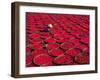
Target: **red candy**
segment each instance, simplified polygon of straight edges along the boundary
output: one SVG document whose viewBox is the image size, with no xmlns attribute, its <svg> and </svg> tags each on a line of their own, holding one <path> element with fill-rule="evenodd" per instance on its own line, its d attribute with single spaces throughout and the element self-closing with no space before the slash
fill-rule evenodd
<svg viewBox="0 0 100 80">
<path fill-rule="evenodd" d="M 58 44 L 54 43 L 50 44 L 52 43 L 49 43 L 46 45 L 47 49 L 51 49 L 58 48 L 60 46 Z"/>
<path fill-rule="evenodd" d="M 83 44 L 80 44 L 80 45 L 75 48 L 77 48 L 82 50 L 83 52 L 85 48 L 86 50 L 87 46 Z"/>
<path fill-rule="evenodd" d="M 77 34 L 78 36 L 79 32 L 71 32 L 71 34 L 76 36 Z"/>
<path fill-rule="evenodd" d="M 52 63 L 52 59 L 49 55 L 45 54 L 41 54 L 36 56 L 35 56 L 33 60 L 36 65 L 45 66 L 43 65 L 48 65 Z"/>
<path fill-rule="evenodd" d="M 32 34 L 30 37 L 30 38 L 35 39 L 40 37 L 40 35 L 38 34 Z"/>
<path fill-rule="evenodd" d="M 54 59 L 54 63 L 59 64 L 72 64 L 73 61 L 72 61 L 71 57 L 67 55 L 68 56 L 62 55 L 60 55 Z"/>
<path fill-rule="evenodd" d="M 29 41 L 33 44 L 37 43 L 41 43 L 43 41 L 40 39 L 33 39 Z"/>
<path fill-rule="evenodd" d="M 75 57 L 75 61 L 80 64 L 89 64 L 89 55 L 87 54 L 80 54 Z"/>
<path fill-rule="evenodd" d="M 79 45 L 80 43 L 78 39 L 72 39 L 71 42 L 76 45 Z"/>
<path fill-rule="evenodd" d="M 37 66 L 32 63 L 29 64 L 25 66 L 28 67 L 34 67 Z"/>
<path fill-rule="evenodd" d="M 55 39 L 51 37 L 50 37 L 45 40 L 45 41 L 49 43 L 54 43 L 55 41 Z"/>
<path fill-rule="evenodd" d="M 89 47 L 87 47 L 83 49 L 83 52 L 89 54 Z"/>
<path fill-rule="evenodd" d="M 60 49 L 51 49 L 53 50 L 49 51 L 49 54 L 53 56 L 58 56 L 65 53 L 64 52 L 64 51 Z"/>
<path fill-rule="evenodd" d="M 81 42 L 86 43 L 84 44 L 89 44 L 89 38 L 81 38 Z"/>
<path fill-rule="evenodd" d="M 67 41 L 65 38 L 60 38 L 55 40 L 58 41 L 56 42 L 61 43 Z"/>
<path fill-rule="evenodd" d="M 61 48 L 66 49 L 66 50 L 70 49 L 74 47 L 74 44 L 70 42 L 66 43 L 61 44 Z"/>
<path fill-rule="evenodd" d="M 63 36 L 67 39 L 74 39 L 74 37 L 75 36 L 71 35 L 68 34 Z"/>
<path fill-rule="evenodd" d="M 37 43 L 35 44 L 34 44 L 30 47 L 33 49 L 41 49 L 43 47 L 42 44 Z"/>
<path fill-rule="evenodd" d="M 26 57 L 26 65 L 28 65 L 32 63 L 32 59 L 33 57 L 34 56 L 30 55 Z"/>
<path fill-rule="evenodd" d="M 60 33 L 59 34 L 55 34 L 54 37 L 56 39 L 58 39 L 62 38 L 62 34 L 61 36 Z"/>
<path fill-rule="evenodd" d="M 26 53 L 29 53 L 30 50 L 27 46 L 26 49 Z"/>
<path fill-rule="evenodd" d="M 33 54 L 31 55 L 36 56 L 40 54 L 46 54 L 48 52 L 44 49 L 38 49 L 40 50 L 36 50 L 31 53 Z"/>
<path fill-rule="evenodd" d="M 78 49 L 72 49 L 67 51 L 66 50 L 66 54 L 67 54 L 73 57 L 76 56 L 82 52 Z"/>
</svg>

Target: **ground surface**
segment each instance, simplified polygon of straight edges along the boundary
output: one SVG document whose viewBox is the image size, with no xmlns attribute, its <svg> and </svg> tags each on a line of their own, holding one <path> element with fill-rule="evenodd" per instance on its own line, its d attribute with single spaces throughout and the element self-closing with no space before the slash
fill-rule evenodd
<svg viewBox="0 0 100 80">
<path fill-rule="evenodd" d="M 52 66 L 69 65 L 74 65 L 89 64 L 89 16 L 87 15 L 81 15 L 63 14 L 55 14 L 37 13 L 31 13 L 27 12 L 26 15 L 26 67 L 41 66 Z M 51 27 L 49 26 L 50 24 L 51 26 Z"/>
</svg>

